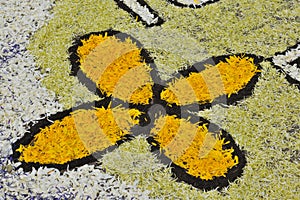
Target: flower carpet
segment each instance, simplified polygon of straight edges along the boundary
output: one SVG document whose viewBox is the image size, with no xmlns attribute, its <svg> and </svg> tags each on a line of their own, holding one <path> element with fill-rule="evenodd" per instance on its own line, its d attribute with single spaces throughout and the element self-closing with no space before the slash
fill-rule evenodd
<svg viewBox="0 0 300 200">
<path fill-rule="evenodd" d="M 300 199 L 300 176 L 300 39 L 299 2 L 295 1 L 203 0 L 89 0 L 85 1 L 53 0 L 42 1 L 36 0 L 17 1 L 0 2 L 1 25 L 0 58 L 0 78 L 1 82 L 0 105 L 0 199 Z"/>
</svg>

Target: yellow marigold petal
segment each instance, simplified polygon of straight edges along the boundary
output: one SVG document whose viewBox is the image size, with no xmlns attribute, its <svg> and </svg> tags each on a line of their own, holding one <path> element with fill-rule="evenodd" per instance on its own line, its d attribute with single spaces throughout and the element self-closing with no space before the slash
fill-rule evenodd
<svg viewBox="0 0 300 200">
<path fill-rule="evenodd" d="M 236 93 L 245 87 L 256 73 L 260 72 L 259 71 L 253 62 L 253 58 L 245 57 L 233 56 L 228 57 L 230 58 L 226 58 L 226 62 L 221 61 L 215 66 L 206 65 L 206 69 L 198 73 L 192 73 L 186 78 L 181 78 L 176 80 L 168 85 L 168 88 L 161 93 L 161 98 L 171 104 L 175 103 L 177 105 L 184 105 L 197 102 L 203 103 L 207 103 L 211 102 L 216 98 L 224 94 L 229 96 Z M 191 90 L 186 88 L 192 88 Z"/>
<path fill-rule="evenodd" d="M 80 58 L 80 67 L 87 77 L 96 83 L 101 92 L 109 95 L 113 94 L 116 97 L 128 102 L 132 101 L 135 103 L 146 104 L 150 100 L 146 98 L 152 97 L 152 91 L 148 90 L 144 90 L 145 94 L 143 97 L 129 99 L 134 90 L 147 84 L 152 84 L 152 81 L 150 73 L 151 68 L 145 63 L 141 55 L 141 50 L 129 37 L 122 41 L 114 36 L 97 36 L 93 35 L 87 40 L 82 40 L 83 46 L 78 47 L 77 53 Z M 118 85 L 123 88 L 119 89 Z"/>
<path fill-rule="evenodd" d="M 113 89 L 113 96 L 120 99 L 130 103 L 138 104 L 142 104 L 145 105 L 149 103 L 153 96 L 152 87 L 153 84 L 150 75 L 150 69 L 148 66 L 142 65 L 143 66 L 136 67 L 129 70 L 123 75 L 119 79 Z M 100 81 L 103 82 L 103 80 Z"/>
<path fill-rule="evenodd" d="M 139 116 L 144 113 L 136 109 L 130 109 L 129 111 L 129 115 L 130 115 L 132 119 L 134 124 L 138 124 L 139 122 Z"/>
<path fill-rule="evenodd" d="M 141 104 L 145 105 L 150 103 L 149 102 L 153 95 L 152 89 L 152 85 L 153 84 L 149 83 L 145 85 L 141 87 L 140 87 L 133 92 L 130 98 L 129 102 L 132 103 L 137 104 Z"/>
<path fill-rule="evenodd" d="M 78 55 L 80 59 L 80 63 L 83 63 L 85 59 L 95 47 L 99 45 L 99 44 L 107 39 L 107 33 L 105 36 L 99 35 L 91 35 L 89 39 L 86 40 L 82 40 L 80 41 L 84 44 L 83 45 L 78 47 L 77 52 Z"/>
<path fill-rule="evenodd" d="M 187 170 L 187 173 L 195 177 L 199 177 L 204 180 L 211 180 L 215 177 L 225 176 L 229 169 L 238 164 L 238 157 L 236 156 L 232 157 L 233 149 L 223 149 L 224 144 L 224 139 L 215 136 L 215 133 L 210 133 L 205 125 L 199 126 L 190 123 L 183 119 L 179 119 L 174 116 L 169 116 L 165 117 L 161 117 L 155 122 L 155 126 L 150 133 L 153 137 L 160 145 L 161 150 L 164 150 L 164 154 L 171 159 L 173 163 Z"/>
<path fill-rule="evenodd" d="M 38 163 L 43 164 L 63 164 L 70 161 L 88 156 L 97 151 L 101 151 L 115 144 L 125 136 L 133 125 L 137 123 L 137 119 L 132 120 L 131 115 L 138 117 L 140 113 L 137 111 L 120 108 L 109 109 L 101 108 L 97 108 L 93 110 L 77 110 L 60 120 L 56 120 L 53 124 L 43 129 L 37 134 L 34 137 L 33 141 L 28 146 L 20 145 L 20 149 L 16 149 L 21 153 L 19 160 L 21 161 Z"/>
</svg>

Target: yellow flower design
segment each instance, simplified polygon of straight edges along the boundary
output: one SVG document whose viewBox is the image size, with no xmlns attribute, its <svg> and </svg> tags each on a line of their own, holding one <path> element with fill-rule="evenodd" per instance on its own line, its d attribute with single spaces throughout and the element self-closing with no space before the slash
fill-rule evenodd
<svg viewBox="0 0 300 200">
<path fill-rule="evenodd" d="M 167 164 L 171 163 L 172 171 L 179 181 L 184 181 L 196 187 L 204 189 L 222 188 L 240 176 L 246 163 L 245 155 L 228 133 L 216 125 L 202 118 L 189 114 L 193 109 L 200 110 L 222 102 L 222 98 L 228 103 L 232 104 L 249 95 L 260 73 L 260 68 L 258 64 L 263 58 L 252 55 L 231 55 L 216 57 L 193 65 L 176 73 L 173 78 L 165 82 L 160 79 L 153 60 L 139 42 L 129 35 L 113 30 L 109 30 L 101 32 L 95 32 L 79 37 L 69 49 L 72 66 L 72 75 L 77 76 L 81 82 L 93 92 L 103 98 L 102 100 L 81 105 L 54 115 L 45 120 L 42 120 L 30 129 L 29 133 L 14 144 L 14 158 L 21 162 L 24 169 L 29 170 L 33 167 L 46 166 L 55 167 L 63 171 L 67 166 L 71 168 L 95 161 L 108 151 L 115 149 L 124 142 L 143 132 L 142 127 L 149 127 L 147 140 L 151 146 L 152 151 L 157 153 L 159 158 Z M 149 113 L 150 108 L 157 104 L 161 105 L 165 110 L 167 114 L 158 116 L 159 113 Z M 153 121 L 150 115 L 157 116 Z M 216 65 L 209 64 L 212 59 Z"/>
</svg>

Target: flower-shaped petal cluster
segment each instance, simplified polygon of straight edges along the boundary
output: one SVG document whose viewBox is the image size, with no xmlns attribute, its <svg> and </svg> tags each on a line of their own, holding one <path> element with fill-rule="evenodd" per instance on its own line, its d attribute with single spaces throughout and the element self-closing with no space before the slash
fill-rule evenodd
<svg viewBox="0 0 300 200">
<path fill-rule="evenodd" d="M 172 170 L 178 179 L 204 189 L 220 188 L 226 186 L 240 175 L 246 163 L 245 156 L 243 152 L 228 133 L 216 125 L 202 118 L 192 120 L 188 117 L 181 115 L 181 109 L 192 104 L 198 104 L 200 109 L 202 104 L 211 103 L 222 96 L 233 102 L 246 96 L 254 86 L 260 71 L 258 64 L 259 58 L 251 55 L 232 55 L 215 58 L 215 65 L 209 65 L 204 61 L 200 71 L 195 69 L 196 65 L 178 72 L 184 75 L 168 80 L 164 85 L 162 80 L 155 82 L 159 77 L 153 61 L 147 52 L 138 41 L 126 34 L 111 30 L 96 32 L 85 35 L 76 39 L 73 46 L 69 48 L 72 67 L 72 75 L 78 76 L 79 80 L 91 90 L 104 99 L 100 101 L 87 103 L 51 116 L 31 127 L 30 133 L 14 144 L 14 158 L 22 162 L 24 166 L 55 166 L 61 169 L 68 166 L 75 167 L 93 161 L 106 152 L 115 149 L 124 142 L 131 139 L 137 134 L 148 134 L 147 140 L 151 146 L 153 152 L 159 150 L 158 157 L 171 163 Z M 153 115 L 154 119 L 150 117 L 149 109 L 155 104 L 160 104 L 167 112 L 163 115 L 159 112 Z M 148 132 L 142 131 L 133 134 L 134 128 L 149 126 Z M 243 90 L 247 90 L 246 94 Z"/>
</svg>

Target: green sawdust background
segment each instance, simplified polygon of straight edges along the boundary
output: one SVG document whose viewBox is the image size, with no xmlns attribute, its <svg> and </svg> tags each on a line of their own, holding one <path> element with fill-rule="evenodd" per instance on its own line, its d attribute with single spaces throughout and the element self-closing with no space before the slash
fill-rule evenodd
<svg viewBox="0 0 300 200">
<path fill-rule="evenodd" d="M 247 0 L 236 1 L 230 0 L 223 0 L 200 9 L 180 8 L 161 0 L 146 0 L 149 4 L 166 22 L 159 27 L 146 28 L 141 22 L 136 22 L 128 13 L 117 7 L 113 0 L 58 0 L 53 10 L 54 18 L 34 35 L 28 48 L 34 56 L 42 72 L 47 74 L 43 81 L 44 86 L 56 93 L 58 99 L 66 108 L 96 99 L 83 85 L 79 84 L 77 78 L 69 76 L 71 66 L 69 62 L 67 49 L 71 46 L 75 37 L 94 31 L 102 31 L 110 28 L 130 34 L 141 42 L 151 53 L 158 68 L 165 77 L 179 68 L 210 57 L 233 53 L 249 53 L 269 57 L 273 56 L 275 52 L 282 51 L 299 41 L 300 29 L 300 5 L 298 0 L 291 1 L 287 0 L 277 1 Z M 297 88 L 287 83 L 283 75 L 277 72 L 268 62 L 263 62 L 262 76 L 257 84 L 253 95 L 236 106 L 225 108 L 218 106 L 200 113 L 204 116 L 219 124 L 233 136 L 236 142 L 246 150 L 248 163 L 241 178 L 230 184 L 229 188 L 221 192 L 213 191 L 205 192 L 191 187 L 187 184 L 175 182 L 171 177 L 170 169 L 160 164 L 150 152 L 145 139 L 139 138 L 123 145 L 115 151 L 106 155 L 102 160 L 103 166 L 108 172 L 119 176 L 123 180 L 137 184 L 140 188 L 150 190 L 152 197 L 172 199 L 197 199 L 201 198 L 222 199 L 298 199 L 300 191 L 300 102 L 300 93 Z"/>
</svg>

